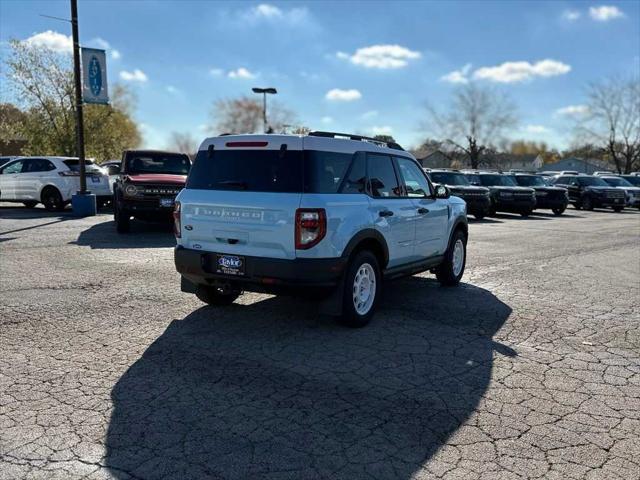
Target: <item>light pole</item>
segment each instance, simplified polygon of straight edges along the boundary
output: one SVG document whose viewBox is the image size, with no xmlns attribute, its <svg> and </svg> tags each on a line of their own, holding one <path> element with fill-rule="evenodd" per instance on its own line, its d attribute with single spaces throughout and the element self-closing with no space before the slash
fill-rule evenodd
<svg viewBox="0 0 640 480">
<path fill-rule="evenodd" d="M 263 94 L 263 129 L 264 133 L 267 133 L 267 111 L 266 94 L 277 94 L 277 90 L 271 87 L 267 88 L 261 88 L 256 87 L 252 88 L 253 93 Z"/>
</svg>

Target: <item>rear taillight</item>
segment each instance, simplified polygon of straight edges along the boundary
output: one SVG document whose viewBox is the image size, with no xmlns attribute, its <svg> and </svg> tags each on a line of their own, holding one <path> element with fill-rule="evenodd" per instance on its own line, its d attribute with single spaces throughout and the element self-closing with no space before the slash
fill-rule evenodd
<svg viewBox="0 0 640 480">
<path fill-rule="evenodd" d="M 174 233 L 176 238 L 181 238 L 181 205 L 179 201 L 176 201 L 174 207 L 173 213 L 174 229 Z"/>
<path fill-rule="evenodd" d="M 296 209 L 295 232 L 295 249 L 308 249 L 318 244 L 324 237 L 326 233 L 326 214 L 324 209 Z"/>
</svg>

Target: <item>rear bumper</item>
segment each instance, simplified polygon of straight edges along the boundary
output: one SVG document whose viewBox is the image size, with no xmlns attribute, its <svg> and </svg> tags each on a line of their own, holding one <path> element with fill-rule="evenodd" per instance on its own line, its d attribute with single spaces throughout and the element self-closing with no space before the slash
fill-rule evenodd
<svg viewBox="0 0 640 480">
<path fill-rule="evenodd" d="M 196 285 L 211 285 L 230 284 L 243 290 L 272 293 L 280 293 L 284 290 L 298 290 L 312 287 L 321 288 L 328 288 L 335 287 L 339 282 L 346 264 L 346 258 L 300 259 L 292 260 L 245 256 L 245 275 L 241 276 L 219 274 L 215 272 L 215 263 L 216 253 L 199 251 L 177 246 L 174 251 L 174 256 L 176 269 L 186 280 Z"/>
</svg>

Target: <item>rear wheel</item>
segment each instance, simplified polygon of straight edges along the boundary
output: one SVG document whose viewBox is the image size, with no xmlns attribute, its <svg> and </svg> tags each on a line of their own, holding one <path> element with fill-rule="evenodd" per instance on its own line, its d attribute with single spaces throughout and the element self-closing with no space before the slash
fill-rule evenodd
<svg viewBox="0 0 640 480">
<path fill-rule="evenodd" d="M 22 203 L 27 207 L 25 208 L 35 208 L 38 202 L 34 201 L 27 201 Z"/>
<path fill-rule="evenodd" d="M 129 232 L 130 228 L 130 213 L 127 211 L 118 207 L 116 203 L 114 210 L 114 220 L 116 224 L 116 229 L 118 233 L 125 233 Z"/>
<path fill-rule="evenodd" d="M 591 199 L 589 196 L 585 196 L 582 200 L 582 208 L 585 210 L 591 211 L 594 209 L 592 200 Z"/>
<path fill-rule="evenodd" d="M 476 213 L 478 214 L 474 214 L 475 219 L 477 220 L 481 220 L 485 217 L 484 213 Z"/>
<path fill-rule="evenodd" d="M 209 286 L 199 285 L 197 288 L 195 293 L 198 299 L 209 305 L 216 306 L 226 306 L 231 304 L 238 298 L 242 291 L 237 290 L 225 291 L 221 288 Z"/>
<path fill-rule="evenodd" d="M 447 251 L 443 262 L 436 270 L 436 277 L 443 286 L 453 286 L 458 285 L 463 275 L 466 263 L 466 235 L 460 230 L 456 230 Z"/>
<path fill-rule="evenodd" d="M 343 311 L 341 319 L 344 324 L 353 328 L 359 328 L 368 324 L 373 316 L 381 288 L 381 277 L 378 260 L 372 252 L 365 250 L 357 253 L 349 265 L 344 282 Z"/>
<path fill-rule="evenodd" d="M 41 196 L 42 202 L 44 206 L 47 211 L 62 211 L 65 206 L 62 196 L 57 188 L 49 186 L 44 189 Z"/>
<path fill-rule="evenodd" d="M 521 216 L 526 218 L 527 217 L 532 213 L 532 210 L 524 210 L 526 211 L 521 211 L 520 214 Z"/>
<path fill-rule="evenodd" d="M 554 215 L 559 216 L 563 214 L 565 210 L 565 207 L 560 207 L 556 208 L 553 208 L 552 211 Z"/>
<path fill-rule="evenodd" d="M 623 207 L 613 207 L 613 210 L 618 213 L 622 211 L 625 208 Z"/>
</svg>

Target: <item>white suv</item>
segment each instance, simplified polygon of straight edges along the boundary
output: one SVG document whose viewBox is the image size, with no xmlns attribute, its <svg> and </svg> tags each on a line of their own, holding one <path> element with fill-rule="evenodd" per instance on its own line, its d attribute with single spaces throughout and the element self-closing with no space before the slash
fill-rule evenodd
<svg viewBox="0 0 640 480">
<path fill-rule="evenodd" d="M 43 203 L 46 209 L 50 211 L 60 211 L 70 202 L 72 195 L 80 189 L 79 174 L 79 159 L 70 157 L 21 157 L 3 165 L 0 169 L 0 201 L 19 202 L 30 208 L 34 207 L 39 203 Z M 111 193 L 108 175 L 90 160 L 86 160 L 87 190 L 96 195 L 99 207 L 111 199 Z"/>
<path fill-rule="evenodd" d="M 326 132 L 312 132 L 307 136 L 279 135 L 243 135 L 208 138 L 201 145 L 185 187 L 178 196 L 174 213 L 176 238 L 175 264 L 182 277 L 182 290 L 196 294 L 203 301 L 212 305 L 230 304 L 243 291 L 308 295 L 312 293 L 325 296 L 325 312 L 337 314 L 350 326 L 363 326 L 370 320 L 380 295 L 383 280 L 431 270 L 444 285 L 456 285 L 464 273 L 468 232 L 465 201 L 449 195 L 445 186 L 434 188 L 413 156 L 394 143 L 388 144 L 364 137 Z"/>
</svg>

